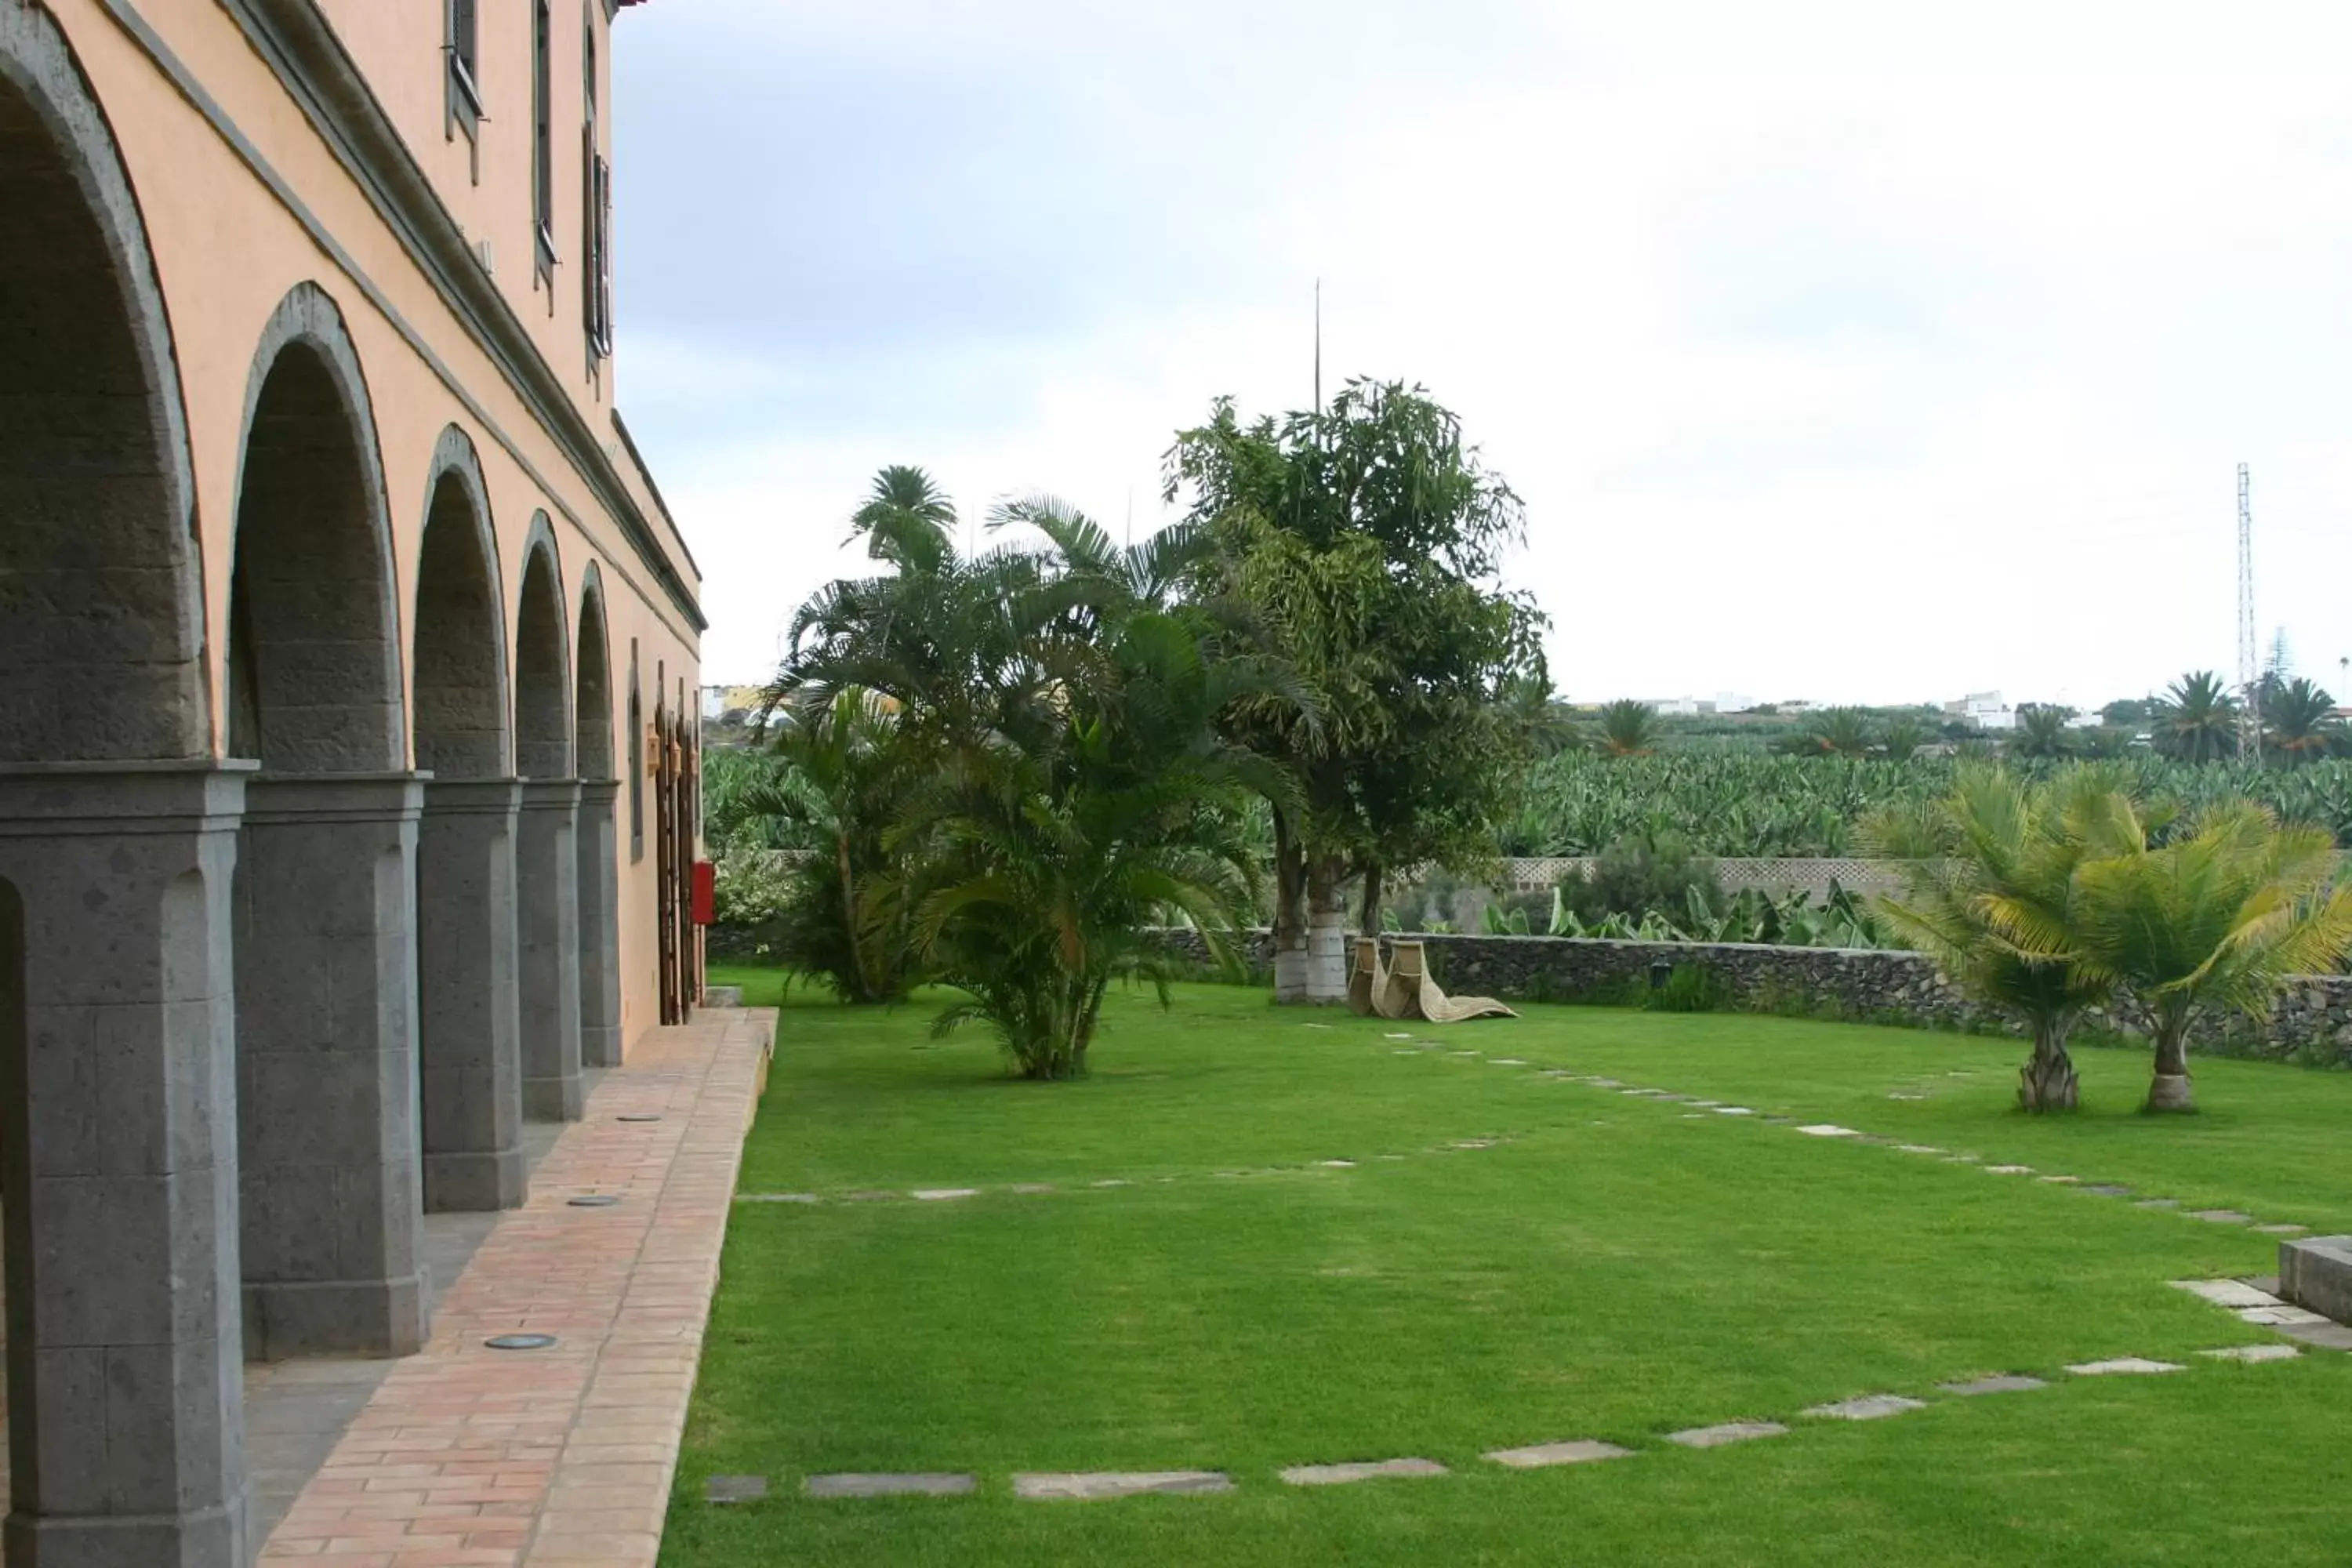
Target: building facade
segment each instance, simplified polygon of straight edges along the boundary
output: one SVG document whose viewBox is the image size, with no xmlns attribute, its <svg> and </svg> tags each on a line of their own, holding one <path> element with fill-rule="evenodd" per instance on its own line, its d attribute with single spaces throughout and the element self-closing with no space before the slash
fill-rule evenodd
<svg viewBox="0 0 2352 1568">
<path fill-rule="evenodd" d="M 610 65 L 623 0 L 0 0 L 0 1205 L 5 1205 L 10 1565 L 242 1565 L 250 1556 L 240 1378 L 247 1359 L 405 1353 L 428 1332 L 419 1237 L 427 1212 L 511 1208 L 525 1195 L 521 1123 L 581 1116 L 582 1076 L 695 1000 L 698 966 L 683 890 L 694 846 L 699 574 L 614 406 Z"/>
</svg>

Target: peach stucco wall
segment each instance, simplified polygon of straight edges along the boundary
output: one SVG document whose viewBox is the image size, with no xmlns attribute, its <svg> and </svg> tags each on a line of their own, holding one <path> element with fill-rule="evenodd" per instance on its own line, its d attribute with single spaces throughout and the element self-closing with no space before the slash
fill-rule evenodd
<svg viewBox="0 0 2352 1568">
<path fill-rule="evenodd" d="M 431 457 L 444 429 L 455 423 L 474 440 L 488 484 L 499 548 L 509 673 L 527 531 L 541 510 L 552 520 L 565 584 L 567 633 L 577 633 L 582 585 L 591 562 L 599 567 L 606 600 L 616 767 L 629 755 L 624 723 L 630 644 L 636 643 L 650 720 L 656 663 L 690 692 L 697 679 L 698 638 L 555 441 L 457 320 L 223 9 L 206 0 L 131 0 L 140 13 L 268 164 L 350 256 L 349 270 L 320 247 L 251 166 L 96 0 L 46 0 L 98 94 L 141 207 L 172 328 L 191 446 L 216 721 L 228 710 L 221 688 L 245 405 L 263 327 L 289 291 L 307 280 L 340 306 L 369 385 L 385 481 L 406 650 Z M 630 861 L 626 791 L 619 806 L 624 1039 L 656 1020 L 654 857 Z M 567 383 L 582 384 L 576 273 L 541 347 Z M 559 134 L 559 197 L 571 187 L 577 226 L 578 16 L 557 36 L 572 66 L 570 157 Z M 359 275 L 372 282 L 488 416 L 478 420 L 360 286 Z M 690 588 L 699 577 L 616 441 L 607 447 Z M 325 9 L 340 21 L 370 13 L 427 16 L 436 51 L 439 6 L 431 0 L 329 0 Z M 438 78 L 418 86 L 394 70 L 380 95 L 406 128 L 410 100 L 431 89 L 431 125 L 439 127 Z M 528 136 L 512 152 L 521 217 L 514 227 L 529 239 Z M 352 29 L 351 46 L 363 63 L 399 30 L 387 26 Z M 519 112 L 499 132 L 528 131 L 527 47 Z M 505 200 L 506 184 L 493 184 L 488 136 L 481 201 Z M 593 430 L 609 431 L 609 413 L 593 395 L 583 401 Z M 523 6 L 485 0 L 486 31 L 492 17 Z M 436 135 L 416 150 L 429 159 L 446 151 Z M 530 250 L 514 246 L 527 290 Z"/>
</svg>

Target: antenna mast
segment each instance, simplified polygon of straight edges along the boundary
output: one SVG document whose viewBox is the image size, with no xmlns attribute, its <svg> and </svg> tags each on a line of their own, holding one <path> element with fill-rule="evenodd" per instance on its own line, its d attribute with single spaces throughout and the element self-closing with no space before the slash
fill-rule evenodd
<svg viewBox="0 0 2352 1568">
<path fill-rule="evenodd" d="M 2249 466 L 2241 462 L 2238 468 L 2238 631 L 2241 696 L 2238 744 L 2240 761 L 2261 765 L 2260 673 L 2257 667 Z"/>
<path fill-rule="evenodd" d="M 1323 411 L 1322 383 L 1322 355 L 1320 300 L 1321 292 L 1319 276 L 1315 282 L 1314 338 L 1314 408 L 1318 420 Z"/>
</svg>

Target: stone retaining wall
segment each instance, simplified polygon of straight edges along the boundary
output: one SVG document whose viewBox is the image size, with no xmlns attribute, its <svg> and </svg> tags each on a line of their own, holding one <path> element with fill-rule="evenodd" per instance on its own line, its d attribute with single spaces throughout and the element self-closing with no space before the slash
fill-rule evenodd
<svg viewBox="0 0 2352 1568">
<path fill-rule="evenodd" d="M 1743 944 L 1701 944 L 1550 937 L 1437 933 L 1422 935 L 1434 973 L 1448 991 L 1530 1000 L 1602 1000 L 1632 995 L 1647 987 L 1653 964 L 1697 965 L 1712 980 L 1722 1010 L 1823 1016 L 2009 1033 L 2005 1021 L 1969 1002 L 1949 987 L 1926 955 L 1915 952 Z M 2197 1047 L 2212 1053 L 2352 1064 L 2352 976 L 2314 976 L 2291 984 L 2266 1026 L 2236 1016 L 2201 1026 L 2192 1037 Z M 1206 962 L 1198 932 L 1169 930 L 1161 935 L 1179 956 Z M 1248 962 L 1258 968 L 1272 963 L 1270 935 L 1258 931 L 1247 942 Z M 2121 1031 L 2120 1020 L 2095 1014 L 2084 1027 Z"/>
</svg>

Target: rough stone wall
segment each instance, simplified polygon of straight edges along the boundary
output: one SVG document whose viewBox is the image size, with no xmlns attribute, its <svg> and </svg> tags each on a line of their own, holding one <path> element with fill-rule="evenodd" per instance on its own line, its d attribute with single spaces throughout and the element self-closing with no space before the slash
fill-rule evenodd
<svg viewBox="0 0 2352 1568">
<path fill-rule="evenodd" d="M 1696 964 L 1708 973 L 1724 1010 L 1827 1016 L 2009 1033 L 2006 1021 L 1971 1003 L 1948 984 L 1927 956 L 1917 952 L 1741 944 L 1694 944 L 1528 936 L 1422 934 L 1434 974 L 1449 991 L 1528 1000 L 1606 1000 L 1647 987 L 1654 963 Z M 2213 1053 L 2352 1064 L 2352 976 L 2313 976 L 2292 984 L 2266 1025 L 2235 1017 L 2206 1021 L 2191 1037 L 2197 1047 Z M 1169 931 L 1163 936 L 1178 957 L 1206 963 L 1206 955 L 1196 931 Z M 1256 932 L 1246 950 L 1253 966 L 1270 962 L 1267 933 Z M 2081 1027 L 2121 1032 L 2126 1026 L 2120 1018 L 2095 1014 Z"/>
</svg>

